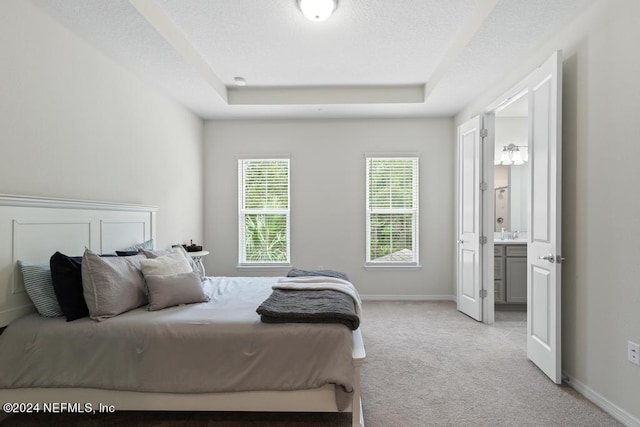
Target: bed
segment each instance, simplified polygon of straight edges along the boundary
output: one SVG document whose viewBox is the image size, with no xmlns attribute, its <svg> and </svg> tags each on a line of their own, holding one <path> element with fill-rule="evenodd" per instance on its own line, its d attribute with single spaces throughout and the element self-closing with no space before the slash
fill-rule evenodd
<svg viewBox="0 0 640 427">
<path fill-rule="evenodd" d="M 360 392 L 360 367 L 366 358 L 360 330 L 352 331 L 341 324 L 268 324 L 261 322 L 255 306 L 268 297 L 277 278 L 241 278 L 207 277 L 203 285 L 210 302 L 178 306 L 150 312 L 142 306 L 100 323 L 85 317 L 68 323 L 64 318 L 44 318 L 35 312 L 16 271 L 16 261 L 44 262 L 56 251 L 77 252 L 86 246 L 104 254 L 155 237 L 156 207 L 146 206 L 0 195 L 0 243 L 0 271 L 0 326 L 10 325 L 1 337 L 0 367 L 18 363 L 23 372 L 12 368 L 0 381 L 0 399 L 4 402 L 44 403 L 49 402 L 90 403 L 94 409 L 107 404 L 118 410 L 155 410 L 351 412 L 353 426 L 363 426 Z M 16 362 L 21 354 L 5 350 L 9 347 L 34 345 L 42 346 L 40 360 Z M 175 356 L 176 348 L 189 355 L 186 361 Z M 289 350 L 282 356 L 274 356 L 279 347 Z M 56 359 L 45 355 L 52 352 L 67 356 Z M 163 356 L 141 359 L 141 353 Z M 54 350 L 56 342 L 62 349 Z"/>
</svg>

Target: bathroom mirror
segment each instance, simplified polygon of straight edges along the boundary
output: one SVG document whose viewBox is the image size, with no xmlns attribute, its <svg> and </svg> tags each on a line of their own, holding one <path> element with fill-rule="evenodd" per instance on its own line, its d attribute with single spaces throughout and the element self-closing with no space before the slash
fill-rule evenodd
<svg viewBox="0 0 640 427">
<path fill-rule="evenodd" d="M 527 209 L 529 185 L 528 138 L 528 122 L 527 118 L 528 104 L 528 96 L 525 95 L 502 110 L 496 113 L 495 124 L 495 142 L 494 175 L 495 207 L 494 230 L 499 233 L 503 227 L 508 232 L 516 231 L 527 232 Z"/>
<path fill-rule="evenodd" d="M 527 168 L 527 164 L 515 166 L 505 166 L 497 165 L 494 167 L 495 175 L 494 179 L 495 187 L 495 212 L 494 231 L 500 232 L 502 227 L 507 231 L 512 231 L 527 232 L 527 224 L 528 174 Z"/>
</svg>

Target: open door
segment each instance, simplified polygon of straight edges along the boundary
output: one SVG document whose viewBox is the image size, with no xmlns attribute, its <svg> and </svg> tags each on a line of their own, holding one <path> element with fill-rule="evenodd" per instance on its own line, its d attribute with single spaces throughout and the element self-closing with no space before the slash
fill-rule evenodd
<svg viewBox="0 0 640 427">
<path fill-rule="evenodd" d="M 458 310 L 479 321 L 482 321 L 482 284 L 481 275 L 482 257 L 480 240 L 481 236 L 481 199 L 482 157 L 482 117 L 476 116 L 458 128 L 458 217 L 457 284 Z"/>
<path fill-rule="evenodd" d="M 527 272 L 527 357 L 557 384 L 561 383 L 561 260 L 561 149 L 561 111 L 562 98 L 561 93 L 562 63 L 561 52 L 557 52 L 529 76 L 529 156 L 531 167 L 531 181 L 529 210 Z"/>
</svg>

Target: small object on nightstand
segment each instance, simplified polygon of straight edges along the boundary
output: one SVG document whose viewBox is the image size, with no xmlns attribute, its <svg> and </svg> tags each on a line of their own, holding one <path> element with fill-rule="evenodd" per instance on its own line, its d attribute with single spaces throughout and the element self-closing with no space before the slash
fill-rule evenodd
<svg viewBox="0 0 640 427">
<path fill-rule="evenodd" d="M 197 252 L 202 251 L 203 247 L 201 245 L 197 245 L 193 244 L 193 240 L 190 240 L 190 244 L 188 245 L 183 245 L 183 246 L 187 252 Z"/>
</svg>

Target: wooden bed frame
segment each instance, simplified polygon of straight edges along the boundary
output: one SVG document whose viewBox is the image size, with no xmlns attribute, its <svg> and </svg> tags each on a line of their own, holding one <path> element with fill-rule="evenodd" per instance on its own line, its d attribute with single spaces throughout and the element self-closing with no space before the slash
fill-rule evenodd
<svg viewBox="0 0 640 427">
<path fill-rule="evenodd" d="M 24 196 L 0 195 L 0 328 L 14 320 L 35 310 L 15 272 L 17 259 L 34 263 L 47 262 L 55 251 L 71 254 L 81 254 L 86 247 L 102 254 L 155 238 L 157 207 L 149 206 Z M 102 405 L 112 405 L 117 410 L 247 411 L 276 412 L 338 412 L 333 384 L 317 389 L 293 391 L 259 391 L 224 393 L 154 393 L 78 388 L 44 388 L 0 389 L 0 401 L 20 403 L 90 403 L 95 410 Z M 345 410 L 351 412 L 353 427 L 364 427 L 360 388 L 360 368 L 366 356 L 360 329 L 353 332 L 354 391 L 351 406 Z"/>
</svg>

